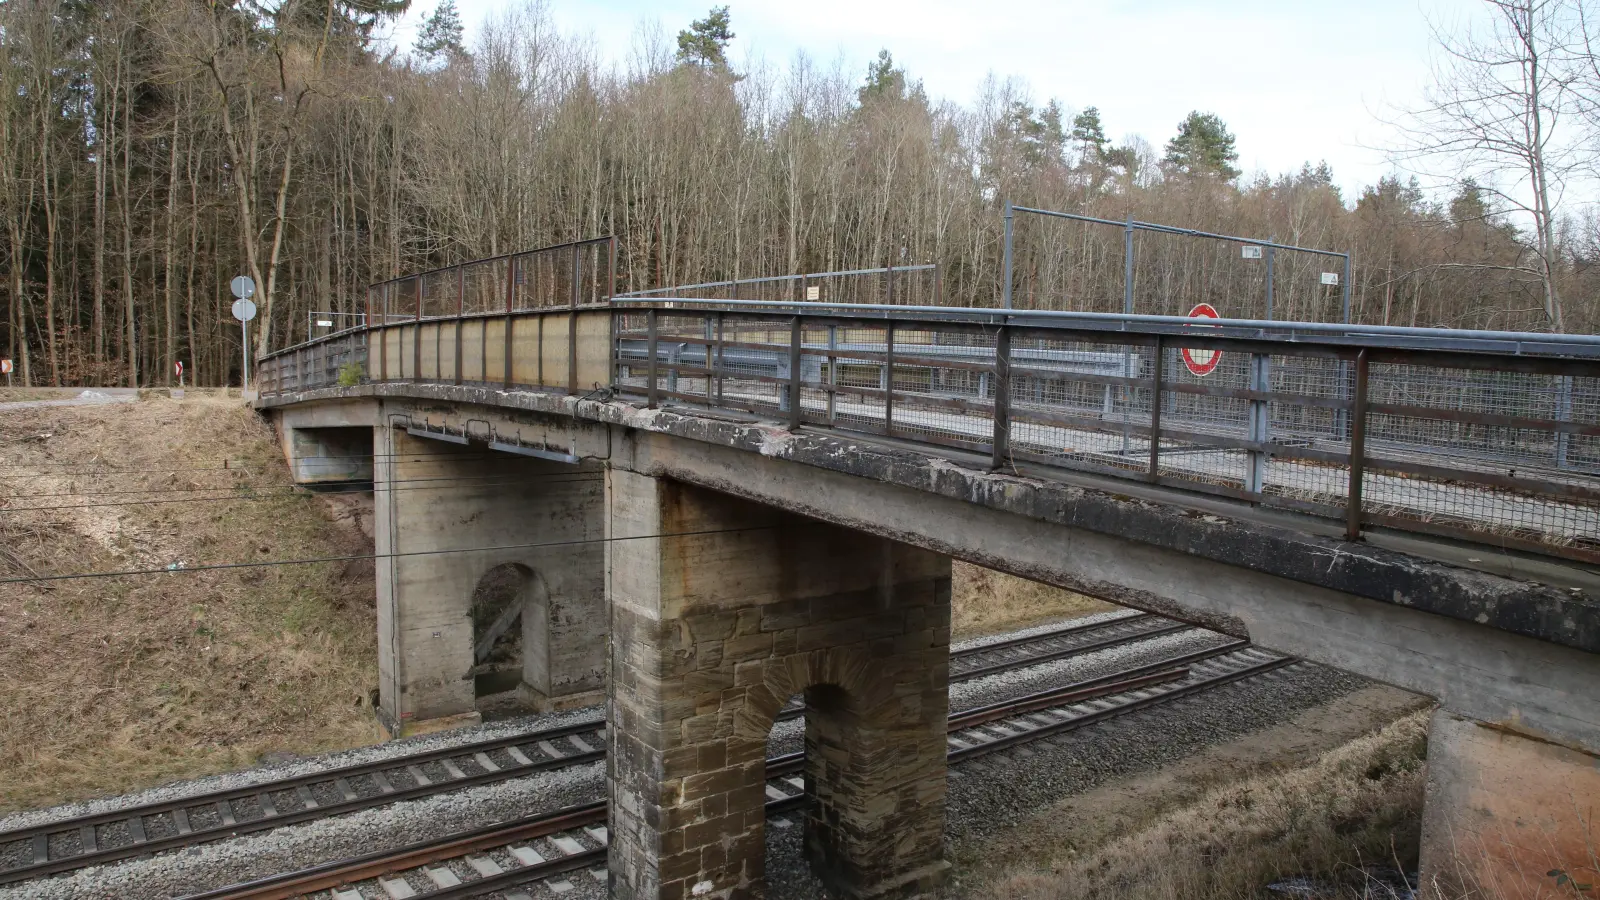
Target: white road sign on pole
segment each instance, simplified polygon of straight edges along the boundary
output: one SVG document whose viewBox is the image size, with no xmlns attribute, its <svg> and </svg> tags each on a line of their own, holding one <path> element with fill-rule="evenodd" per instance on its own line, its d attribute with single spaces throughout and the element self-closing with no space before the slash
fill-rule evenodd
<svg viewBox="0 0 1600 900">
<path fill-rule="evenodd" d="M 248 322 L 256 316 L 257 306 L 248 298 L 255 293 L 255 284 L 249 277 L 241 275 L 234 278 L 230 283 L 230 287 L 237 298 L 231 308 L 233 316 L 241 322 L 242 342 L 242 391 L 249 393 L 249 347 Z"/>
<path fill-rule="evenodd" d="M 1263 247 L 1256 245 L 1243 245 L 1241 248 L 1241 254 L 1243 259 L 1259 259 L 1263 258 Z"/>
<path fill-rule="evenodd" d="M 1339 284 L 1339 273 L 1325 272 L 1321 274 L 1321 285 L 1336 286 Z"/>
</svg>

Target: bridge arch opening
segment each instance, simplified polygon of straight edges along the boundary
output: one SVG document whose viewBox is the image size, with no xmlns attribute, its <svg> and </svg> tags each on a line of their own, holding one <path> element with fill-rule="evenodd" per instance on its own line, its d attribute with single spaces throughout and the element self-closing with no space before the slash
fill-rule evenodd
<svg viewBox="0 0 1600 900">
<path fill-rule="evenodd" d="M 540 656 L 541 639 L 548 633 L 548 599 L 543 579 L 531 568 L 520 563 L 503 563 L 490 568 L 477 581 L 472 592 L 469 610 L 473 633 L 473 665 L 470 671 L 474 682 L 474 697 L 478 700 L 517 691 L 523 683 L 528 656 Z"/>
</svg>

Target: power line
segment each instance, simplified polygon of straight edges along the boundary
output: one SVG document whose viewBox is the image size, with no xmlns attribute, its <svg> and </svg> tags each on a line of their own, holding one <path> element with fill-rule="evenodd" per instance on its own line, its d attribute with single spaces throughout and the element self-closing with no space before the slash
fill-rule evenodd
<svg viewBox="0 0 1600 900">
<path fill-rule="evenodd" d="M 125 468 L 83 469 L 72 471 L 39 471 L 20 473 L 0 473 L 0 479 L 80 477 L 116 477 L 138 475 L 180 474 L 198 472 L 228 472 L 249 471 L 256 463 L 241 461 L 238 465 L 214 467 L 190 467 L 171 469 Z M 417 453 L 386 453 L 336 454 L 293 457 L 292 462 L 298 463 L 326 460 L 388 460 L 392 463 L 417 462 L 445 459 L 450 461 L 469 462 L 489 460 L 514 460 L 520 458 L 513 454 L 498 452 L 446 453 L 433 454 Z M 23 468 L 38 469 L 49 467 L 23 464 L 10 464 L 0 468 Z M 275 458 L 262 464 L 275 465 Z M 78 464 L 60 464 L 65 468 Z"/>
<path fill-rule="evenodd" d="M 573 546 L 588 544 L 725 534 L 772 529 L 777 526 L 766 525 L 727 529 L 719 529 L 632 536 L 618 536 L 479 547 L 416 551 L 382 554 L 376 553 L 289 560 L 208 564 L 170 568 L 144 569 L 11 578 L 0 579 L 0 585 L 150 575 L 163 575 L 250 568 L 259 568 L 436 555 Z"/>
<path fill-rule="evenodd" d="M 65 504 L 48 506 L 0 507 L 0 514 L 22 512 L 206 502 L 255 502 L 287 497 L 345 493 L 391 492 L 450 489 L 460 487 L 506 487 L 533 484 L 555 484 L 596 482 L 604 480 L 602 475 L 580 476 L 575 474 L 571 476 L 549 476 L 548 480 L 536 481 L 520 479 L 464 485 L 459 482 L 404 488 L 392 488 L 387 485 L 402 483 L 398 481 L 374 482 L 374 488 L 367 488 L 365 484 L 333 486 L 319 491 L 304 490 L 298 487 L 287 490 L 250 494 L 242 492 L 230 495 L 213 497 L 189 497 L 110 501 L 99 503 Z M 4 500 L 25 498 L 0 498 Z"/>
<path fill-rule="evenodd" d="M 247 491 L 258 488 L 275 488 L 281 485 L 238 484 L 230 485 L 95 491 L 78 491 L 0 495 L 0 501 L 40 499 L 62 497 L 86 497 L 170 493 L 192 493 L 212 491 Z M 512 473 L 494 473 L 483 475 L 443 476 L 436 478 L 387 479 L 383 480 L 351 479 L 359 484 L 384 485 L 431 482 L 469 484 L 475 481 L 513 479 Z M 576 471 L 516 475 L 514 480 L 502 483 L 515 483 L 520 480 L 580 478 L 597 479 L 603 477 L 596 473 L 582 473 Z M 328 487 L 338 487 L 346 483 L 330 482 Z M 296 483 L 293 487 L 305 487 L 308 485 Z"/>
</svg>

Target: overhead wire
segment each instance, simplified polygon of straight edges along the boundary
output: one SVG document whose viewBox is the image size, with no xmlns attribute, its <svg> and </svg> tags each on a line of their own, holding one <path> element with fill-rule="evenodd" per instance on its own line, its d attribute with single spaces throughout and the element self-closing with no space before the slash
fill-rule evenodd
<svg viewBox="0 0 1600 900">
<path fill-rule="evenodd" d="M 588 544 L 716 535 L 774 529 L 774 524 L 727 529 L 711 529 L 681 532 L 668 532 L 645 535 L 615 536 L 474 547 L 347 555 L 287 560 L 180 565 L 172 567 L 5 578 L 0 580 L 0 585 L 11 584 L 55 582 L 86 579 L 181 574 L 240 569 L 314 564 L 512 550 L 576 546 Z"/>
<path fill-rule="evenodd" d="M 448 483 L 399 488 L 388 485 L 407 483 L 403 481 L 373 482 L 370 488 L 366 482 L 337 486 L 333 485 L 317 490 L 307 490 L 302 486 L 291 486 L 283 490 L 263 491 L 258 493 L 238 492 L 224 496 L 160 498 L 39 506 L 0 506 L 0 514 L 18 512 L 137 506 L 205 502 L 256 502 L 287 497 L 303 496 L 307 497 L 322 494 L 389 492 L 453 489 L 464 487 L 509 487 L 532 484 L 553 484 L 595 482 L 604 480 L 600 474 L 582 475 L 575 473 L 558 477 L 553 475 L 542 480 L 516 479 L 468 484 L 452 480 Z M 0 497 L 0 501 L 27 498 L 10 498 Z"/>
<path fill-rule="evenodd" d="M 542 479 L 558 479 L 582 476 L 597 479 L 603 477 L 597 473 L 574 472 L 562 472 L 518 474 L 513 480 L 512 473 L 497 473 L 482 475 L 466 475 L 403 479 L 350 479 L 346 482 L 329 482 L 328 487 L 336 487 L 342 484 L 381 485 L 429 482 L 456 484 L 489 481 L 530 481 Z M 211 491 L 228 491 L 247 492 L 252 489 L 280 487 L 284 485 L 234 484 L 228 485 L 89 491 L 0 495 L 0 501 L 39 499 L 61 497 L 121 496 L 134 494 L 193 493 Z M 308 488 L 317 482 L 288 485 L 297 488 Z M 373 488 L 358 488 L 365 491 Z"/>
</svg>

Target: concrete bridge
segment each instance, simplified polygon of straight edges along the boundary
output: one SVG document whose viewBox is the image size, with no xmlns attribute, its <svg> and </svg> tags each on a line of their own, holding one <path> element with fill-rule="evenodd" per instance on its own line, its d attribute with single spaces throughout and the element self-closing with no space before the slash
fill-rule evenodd
<svg viewBox="0 0 1600 900">
<path fill-rule="evenodd" d="M 763 887 L 763 749 L 776 712 L 794 694 L 806 697 L 807 851 L 820 877 L 846 897 L 930 896 L 941 883 L 951 559 L 959 559 L 1183 620 L 1434 697 L 1423 862 L 1426 873 L 1522 895 L 1528 874 L 1591 858 L 1600 760 L 1600 341 L 1586 337 L 1233 321 L 961 309 L 613 296 L 608 240 L 484 261 L 373 287 L 367 325 L 263 357 L 260 408 L 275 419 L 298 481 L 373 481 L 376 500 L 381 713 L 394 733 L 471 718 L 496 646 L 520 635 L 520 668 L 508 678 L 537 707 L 608 701 L 612 895 L 619 898 L 758 897 Z"/>
</svg>

